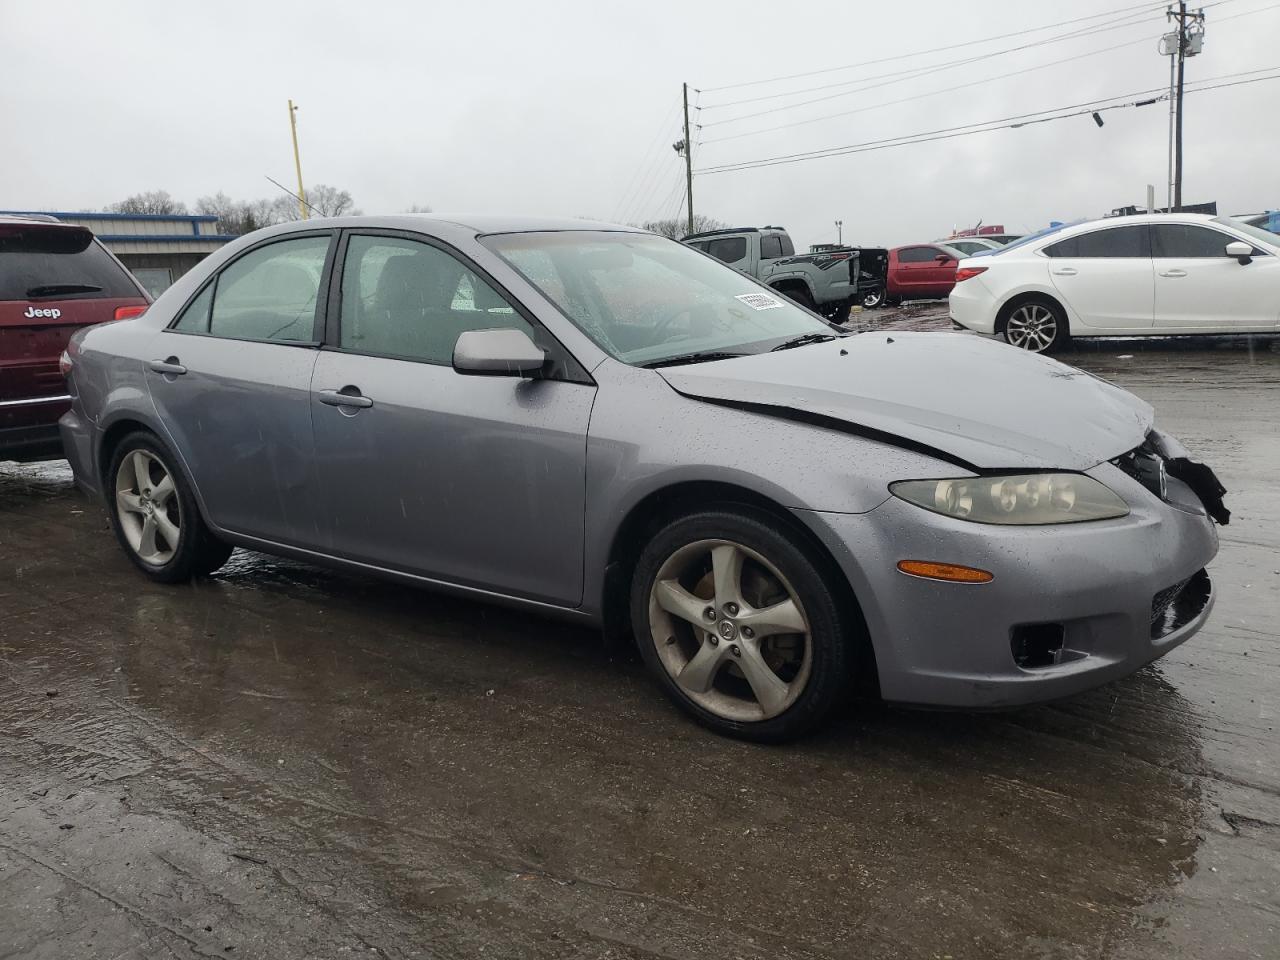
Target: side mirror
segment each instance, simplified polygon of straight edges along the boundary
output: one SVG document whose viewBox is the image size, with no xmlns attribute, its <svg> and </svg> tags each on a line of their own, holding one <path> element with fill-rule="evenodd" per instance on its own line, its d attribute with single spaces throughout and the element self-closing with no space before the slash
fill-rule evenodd
<svg viewBox="0 0 1280 960">
<path fill-rule="evenodd" d="M 941 263 L 945 263 L 950 262 L 954 259 L 952 257 L 944 253 L 940 253 L 934 257 L 936 262 Z"/>
<path fill-rule="evenodd" d="M 1236 258 L 1241 265 L 1249 264 L 1252 259 L 1253 249 L 1251 245 L 1242 241 L 1234 241 L 1227 244 L 1225 248 L 1225 252 L 1227 256 Z"/>
<path fill-rule="evenodd" d="M 454 370 L 462 374 L 529 377 L 541 371 L 546 362 L 546 353 L 536 346 L 526 333 L 520 330 L 507 328 L 466 331 L 460 334 L 455 344 L 452 362 Z"/>
</svg>

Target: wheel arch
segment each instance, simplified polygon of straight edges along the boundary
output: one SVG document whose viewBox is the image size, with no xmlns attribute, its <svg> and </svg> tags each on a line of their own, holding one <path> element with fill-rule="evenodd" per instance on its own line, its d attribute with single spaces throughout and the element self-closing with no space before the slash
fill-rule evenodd
<svg viewBox="0 0 1280 960">
<path fill-rule="evenodd" d="M 996 313 L 994 334 L 1002 337 L 1009 317 L 1018 307 L 1031 302 L 1046 302 L 1057 308 L 1061 313 L 1066 328 L 1065 335 L 1070 336 L 1072 323 L 1071 314 L 1062 298 L 1055 292 L 1037 288 L 1022 290 L 1006 298 L 1000 305 Z"/>
<path fill-rule="evenodd" d="M 853 655 L 857 691 L 879 697 L 878 670 L 873 646 L 861 606 L 853 588 L 831 552 L 814 531 L 778 502 L 749 488 L 723 481 L 685 480 L 654 490 L 633 504 L 614 531 L 607 559 L 600 608 L 606 637 L 613 641 L 636 642 L 630 631 L 629 590 L 635 567 L 645 543 L 663 526 L 680 517 L 712 508 L 731 508 L 778 525 L 793 534 L 827 576 L 841 602 L 842 611 L 856 631 L 857 642 Z"/>
<path fill-rule="evenodd" d="M 772 278 L 767 282 L 771 288 L 785 294 L 789 290 L 801 290 L 812 300 L 816 302 L 815 292 L 813 286 L 806 277 L 799 275 L 794 275 L 777 279 Z"/>
<path fill-rule="evenodd" d="M 187 464 L 165 431 L 158 424 L 153 423 L 131 411 L 122 411 L 103 428 L 97 446 L 95 469 L 105 498 L 112 487 L 112 479 L 107 476 L 116 449 L 127 436 L 135 432 L 149 433 L 173 458 L 175 469 L 179 470 L 191 490 L 203 520 L 210 529 L 218 530 L 210 521 L 207 506 Z"/>
</svg>

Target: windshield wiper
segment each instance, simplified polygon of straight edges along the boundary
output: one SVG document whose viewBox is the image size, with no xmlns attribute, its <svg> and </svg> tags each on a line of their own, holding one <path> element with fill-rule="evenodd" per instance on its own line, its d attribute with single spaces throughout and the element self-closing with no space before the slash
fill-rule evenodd
<svg viewBox="0 0 1280 960">
<path fill-rule="evenodd" d="M 97 285 L 73 283 L 59 283 L 34 286 L 28 289 L 25 295 L 29 298 L 37 298 L 68 294 L 100 292 L 104 288 Z"/>
<path fill-rule="evenodd" d="M 770 352 L 774 352 L 806 345 L 809 344 L 829 341 L 838 338 L 834 334 L 814 332 L 798 336 L 782 343 L 772 348 Z"/>
<path fill-rule="evenodd" d="M 641 365 L 645 368 L 650 369 L 672 366 L 692 364 L 746 356 L 747 354 L 741 353 L 717 351 L 691 353 L 652 361 Z"/>
</svg>

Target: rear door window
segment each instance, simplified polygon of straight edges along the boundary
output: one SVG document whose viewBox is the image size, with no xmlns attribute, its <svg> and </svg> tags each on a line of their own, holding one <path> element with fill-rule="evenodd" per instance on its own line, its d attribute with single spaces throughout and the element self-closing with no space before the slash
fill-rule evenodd
<svg viewBox="0 0 1280 960">
<path fill-rule="evenodd" d="M 765 236 L 761 238 L 761 259 L 778 259 L 783 256 L 781 240 L 779 236 L 775 235 Z"/>
<path fill-rule="evenodd" d="M 1190 224 L 1157 224 L 1152 226 L 1152 256 L 1159 258 L 1226 258 L 1225 246 L 1237 239 L 1211 229 Z"/>
<path fill-rule="evenodd" d="M 1046 255 L 1057 258 L 1149 258 L 1151 254 L 1149 230 L 1145 224 L 1098 230 L 1065 239 L 1045 248 Z"/>
<path fill-rule="evenodd" d="M 56 299 L 60 300 L 141 298 L 142 294 L 128 274 L 93 237 L 89 230 L 41 224 L 33 226 L 4 224 L 0 226 L 0 300 Z"/>
<path fill-rule="evenodd" d="M 184 312 L 176 324 L 177 329 L 233 339 L 293 342 L 314 342 L 316 338 L 316 313 L 319 293 L 330 237 L 326 235 L 282 240 L 250 251 L 223 269 L 216 279 Z"/>
<path fill-rule="evenodd" d="M 747 247 L 746 238 L 740 236 L 713 240 L 708 243 L 707 252 L 712 256 L 726 263 L 736 263 L 745 259 L 747 254 Z"/>
</svg>

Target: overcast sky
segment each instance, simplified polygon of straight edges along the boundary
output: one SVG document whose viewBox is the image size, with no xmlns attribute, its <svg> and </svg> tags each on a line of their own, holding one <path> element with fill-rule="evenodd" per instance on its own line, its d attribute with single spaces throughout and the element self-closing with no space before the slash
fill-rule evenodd
<svg viewBox="0 0 1280 960">
<path fill-rule="evenodd" d="M 1167 86 L 1168 62 L 1155 48 L 1165 28 L 1161 5 L 1126 0 L 1028 0 L 849 2 L 833 5 L 738 2 L 340 2 L 0 2 L 5 81 L 0 92 L 0 209 L 93 210 L 138 191 L 164 189 L 188 203 L 219 190 L 244 199 L 275 194 L 264 173 L 290 184 L 293 176 L 286 99 L 297 102 L 304 179 L 344 187 L 366 213 L 397 213 L 416 203 L 442 211 L 565 215 L 629 221 L 674 215 L 682 202 L 683 164 L 670 145 L 680 137 L 678 101 L 683 80 L 696 89 L 695 168 L 892 138 Z M 1088 116 L 918 145 L 694 178 L 695 209 L 736 225 L 784 224 L 800 246 L 834 239 L 834 219 L 843 219 L 845 240 L 877 245 L 929 240 L 981 219 L 1020 231 L 1144 201 L 1147 182 L 1164 198 L 1168 104 L 1107 112 L 1102 130 Z M 1280 80 L 1187 95 L 1185 201 L 1217 200 L 1224 213 L 1280 207 Z M 1208 4 L 1204 54 L 1188 61 L 1189 81 L 1280 65 L 1280 2 L 1227 0 Z M 1141 23 L 1011 52 L 911 79 L 901 74 L 1113 22 L 1134 8 L 1151 10 Z M 1106 17 L 984 44 L 866 64 L 1100 13 Z M 865 66 L 714 92 L 713 88 L 861 63 Z M 852 110 L 859 112 L 720 142 L 713 139 Z M 714 105 L 836 83 L 843 86 L 717 109 Z M 1068 57 L 1081 59 L 980 82 Z M 776 112 L 736 122 L 722 121 L 767 108 Z"/>
</svg>

